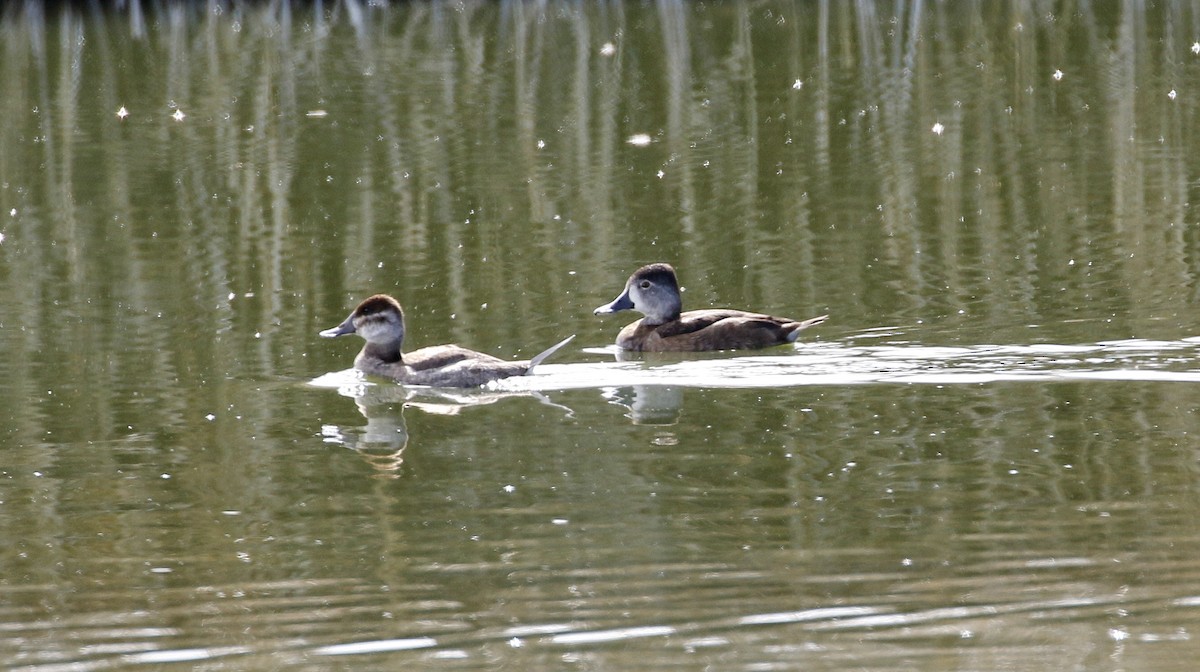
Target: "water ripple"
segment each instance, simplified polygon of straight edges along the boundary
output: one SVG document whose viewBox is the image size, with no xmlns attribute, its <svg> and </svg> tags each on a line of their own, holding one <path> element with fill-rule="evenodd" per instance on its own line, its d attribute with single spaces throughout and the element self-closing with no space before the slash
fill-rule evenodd
<svg viewBox="0 0 1200 672">
<path fill-rule="evenodd" d="M 1196 356 L 1197 340 L 1161 341 L 1133 339 L 1085 344 L 1016 344 L 1012 345 L 934 346 L 905 344 L 861 346 L 842 343 L 816 343 L 799 345 L 785 354 L 632 355 L 616 353 L 626 361 L 543 365 L 531 375 L 497 382 L 496 390 L 547 390 L 645 385 L 717 388 L 785 387 L 811 385 L 897 384 L 976 384 L 1009 381 L 1037 382 L 1079 380 L 1200 382 Z M 606 349 L 592 353 L 612 353 Z"/>
<path fill-rule="evenodd" d="M 506 397 L 572 389 L 667 388 L 776 388 L 819 385 L 834 386 L 879 384 L 972 385 L 1002 382 L 1119 381 L 1166 382 L 1200 382 L 1200 360 L 1195 356 L 1199 339 L 1168 341 L 1132 339 L 1084 344 L 1032 344 L 953 346 L 930 346 L 905 343 L 863 346 L 843 342 L 802 344 L 784 352 L 655 354 L 625 353 L 614 348 L 584 349 L 585 353 L 610 355 L 618 360 L 551 364 L 543 364 L 532 375 L 501 380 L 481 389 L 458 390 L 377 384 L 350 370 L 325 374 L 309 382 L 310 386 L 336 388 L 340 394 L 372 404 L 400 402 L 432 413 L 453 414 L 467 406 L 493 403 Z"/>
</svg>

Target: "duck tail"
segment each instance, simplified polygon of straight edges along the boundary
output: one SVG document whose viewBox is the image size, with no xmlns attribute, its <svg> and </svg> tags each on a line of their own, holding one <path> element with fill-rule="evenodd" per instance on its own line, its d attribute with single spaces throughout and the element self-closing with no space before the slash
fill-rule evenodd
<svg viewBox="0 0 1200 672">
<path fill-rule="evenodd" d="M 530 372 L 533 368 L 552 355 L 576 337 L 573 333 L 572 335 L 554 345 L 538 354 L 531 359 L 528 367 L 526 373 Z"/>
<path fill-rule="evenodd" d="M 809 327 L 823 323 L 828 319 L 829 315 L 822 315 L 799 322 L 797 326 L 787 336 L 789 342 L 795 342 L 799 336 L 799 332 Z"/>
</svg>

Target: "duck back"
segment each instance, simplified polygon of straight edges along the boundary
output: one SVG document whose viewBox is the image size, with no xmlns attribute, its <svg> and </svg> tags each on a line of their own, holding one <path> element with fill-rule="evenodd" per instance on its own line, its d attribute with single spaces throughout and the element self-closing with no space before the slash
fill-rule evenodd
<svg viewBox="0 0 1200 672">
<path fill-rule="evenodd" d="M 802 321 L 798 321 L 761 314 L 729 309 L 709 309 L 684 312 L 676 320 L 657 325 L 647 325 L 643 319 L 626 326 L 618 335 L 617 345 L 628 350 L 656 352 L 704 351 L 763 348 L 794 342 L 802 329 L 824 322 L 827 316 L 821 316 Z"/>
</svg>

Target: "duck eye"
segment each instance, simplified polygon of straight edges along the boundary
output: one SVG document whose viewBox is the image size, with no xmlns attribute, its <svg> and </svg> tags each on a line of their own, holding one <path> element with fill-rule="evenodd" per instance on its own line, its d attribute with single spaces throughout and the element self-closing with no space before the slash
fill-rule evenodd
<svg viewBox="0 0 1200 672">
<path fill-rule="evenodd" d="M 649 289 L 651 285 L 650 281 L 646 280 L 642 280 L 639 284 L 640 288 L 645 289 Z"/>
</svg>

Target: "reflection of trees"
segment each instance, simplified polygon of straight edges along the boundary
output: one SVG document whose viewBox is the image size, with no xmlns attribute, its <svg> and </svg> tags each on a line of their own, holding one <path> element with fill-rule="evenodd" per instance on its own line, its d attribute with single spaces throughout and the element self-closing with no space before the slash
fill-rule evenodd
<svg viewBox="0 0 1200 672">
<path fill-rule="evenodd" d="M 11 185 L 0 201 L 21 214 L 6 226 L 11 242 L 28 246 L 15 263 L 61 271 L 15 275 L 95 288 L 87 298 L 145 308 L 167 301 L 201 311 L 200 320 L 254 328 L 265 336 L 238 354 L 240 365 L 272 370 L 286 347 L 270 327 L 290 318 L 300 296 L 322 296 L 321 308 L 343 308 L 344 296 L 382 285 L 424 289 L 417 310 L 457 316 L 431 328 L 462 339 L 496 328 L 494 344 L 521 343 L 546 330 L 544 303 L 572 290 L 566 270 L 618 276 L 640 261 L 667 257 L 685 269 L 699 300 L 801 308 L 829 303 L 847 314 L 952 314 L 958 310 L 1042 318 L 1068 312 L 1078 291 L 1105 294 L 1111 312 L 1129 300 L 1190 283 L 1186 147 L 1192 125 L 1185 98 L 1168 99 L 1169 83 L 1187 76 L 1188 45 L 1170 30 L 1160 48 L 1147 31 L 1179 19 L 1182 7 L 1074 13 L 1068 26 L 1025 7 L 932 6 L 888 15 L 872 4 L 695 8 L 670 2 L 651 7 L 466 3 L 459 11 L 438 5 L 366 11 L 351 2 L 321 12 L 277 2 L 216 12 L 172 3 L 136 3 L 126 12 L 51 11 L 32 3 L 8 10 L 4 18 L 5 147 L 0 169 Z M 505 287 L 518 287 L 502 325 L 477 307 Z M 247 309 L 215 308 L 224 296 L 252 292 Z M 1084 255 L 1122 260 L 1083 273 Z M 656 140 L 645 149 L 623 143 L 635 131 Z M 1134 94 L 1160 81 L 1163 95 Z M 174 105 L 189 116 L 182 123 L 168 118 Z M 112 115 L 123 104 L 132 114 L 122 123 Z"/>
</svg>

